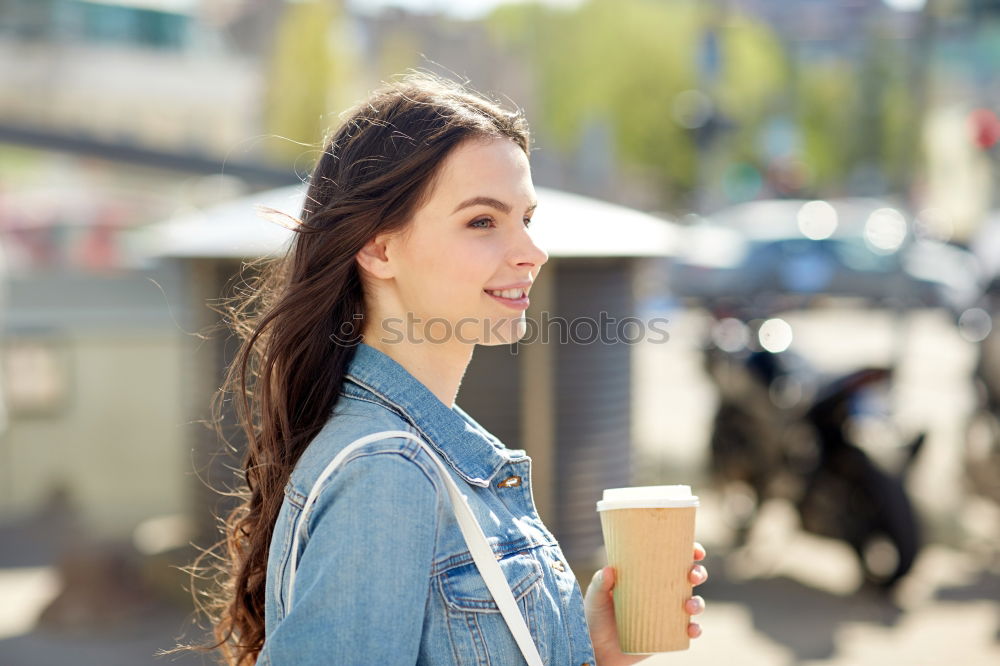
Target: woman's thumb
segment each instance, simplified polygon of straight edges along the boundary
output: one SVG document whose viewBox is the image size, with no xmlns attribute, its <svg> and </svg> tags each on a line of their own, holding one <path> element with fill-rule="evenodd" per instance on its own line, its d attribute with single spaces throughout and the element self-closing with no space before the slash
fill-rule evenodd
<svg viewBox="0 0 1000 666">
<path fill-rule="evenodd" d="M 597 610 L 611 602 L 610 591 L 614 581 L 614 570 L 610 567 L 603 567 L 596 572 L 587 590 L 586 597 L 586 606 L 591 610 Z"/>
<path fill-rule="evenodd" d="M 596 587 L 597 590 L 604 591 L 608 577 L 607 571 L 610 567 L 603 567 L 597 570 L 592 578 L 591 585 Z"/>
</svg>

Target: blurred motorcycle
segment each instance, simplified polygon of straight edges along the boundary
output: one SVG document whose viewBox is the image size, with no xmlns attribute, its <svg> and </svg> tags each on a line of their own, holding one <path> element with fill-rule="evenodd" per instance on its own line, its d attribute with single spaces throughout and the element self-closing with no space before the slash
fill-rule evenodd
<svg viewBox="0 0 1000 666">
<path fill-rule="evenodd" d="M 1000 503 L 1000 332 L 995 324 L 1000 308 L 1000 276 L 988 283 L 975 306 L 966 310 L 959 319 L 959 330 L 966 339 L 977 344 L 978 354 L 973 376 L 977 400 L 966 426 L 966 438 L 963 459 L 967 489 L 970 493 Z"/>
<path fill-rule="evenodd" d="M 910 570 L 921 547 L 921 533 L 915 511 L 902 482 L 924 441 L 922 433 L 903 446 L 903 455 L 894 472 L 888 472 L 859 444 L 862 421 L 879 408 L 870 404 L 891 379 L 892 368 L 868 367 L 831 379 L 822 377 L 804 358 L 787 349 L 779 351 L 753 350 L 733 344 L 731 340 L 706 348 L 706 367 L 720 393 L 710 441 L 711 471 L 717 484 L 722 487 L 738 543 L 745 541 L 761 505 L 770 498 L 788 499 L 796 508 L 804 531 L 846 542 L 855 551 L 867 581 L 888 590 Z M 718 323 L 731 331 L 747 325 L 732 318 Z"/>
</svg>

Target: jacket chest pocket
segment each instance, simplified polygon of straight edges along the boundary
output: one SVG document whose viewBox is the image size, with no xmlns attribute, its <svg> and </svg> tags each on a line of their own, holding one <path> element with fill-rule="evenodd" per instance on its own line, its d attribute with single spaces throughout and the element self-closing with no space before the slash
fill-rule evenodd
<svg viewBox="0 0 1000 666">
<path fill-rule="evenodd" d="M 475 564 L 470 564 L 449 570 L 439 576 L 439 584 L 447 610 L 447 624 L 456 664 L 503 665 L 524 663 L 523 657 L 507 624 Z M 548 623 L 553 619 L 551 610 L 547 610 L 542 570 L 537 560 L 529 554 L 514 554 L 498 561 L 540 654 L 545 660 Z"/>
</svg>

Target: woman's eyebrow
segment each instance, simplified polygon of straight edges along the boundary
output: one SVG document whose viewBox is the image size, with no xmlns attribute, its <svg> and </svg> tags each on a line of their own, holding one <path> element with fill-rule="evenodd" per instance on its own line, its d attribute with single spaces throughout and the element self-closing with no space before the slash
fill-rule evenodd
<svg viewBox="0 0 1000 666">
<path fill-rule="evenodd" d="M 452 215 L 465 208 L 478 205 L 484 205 L 500 211 L 505 214 L 511 213 L 511 206 L 506 203 L 492 197 L 484 196 L 477 196 L 466 200 L 459 204 L 453 212 Z M 537 205 L 537 202 L 533 202 L 527 209 L 528 213 L 533 212 Z"/>
</svg>

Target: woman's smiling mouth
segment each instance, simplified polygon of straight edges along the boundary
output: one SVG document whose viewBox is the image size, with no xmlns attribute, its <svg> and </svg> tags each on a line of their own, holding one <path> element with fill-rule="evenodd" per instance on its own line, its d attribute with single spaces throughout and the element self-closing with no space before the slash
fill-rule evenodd
<svg viewBox="0 0 1000 666">
<path fill-rule="evenodd" d="M 514 288 L 516 289 L 498 290 L 484 290 L 485 293 L 505 305 L 514 309 L 523 310 L 527 308 L 529 304 L 529 300 L 527 296 L 527 290 L 523 288 Z"/>
</svg>

